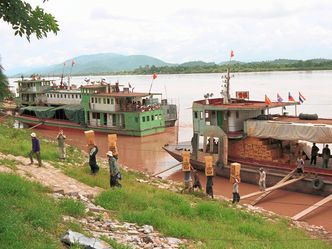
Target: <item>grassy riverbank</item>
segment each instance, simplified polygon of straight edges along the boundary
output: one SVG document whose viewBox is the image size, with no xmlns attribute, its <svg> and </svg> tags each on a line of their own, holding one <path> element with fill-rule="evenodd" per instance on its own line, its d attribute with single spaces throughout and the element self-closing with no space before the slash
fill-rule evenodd
<svg viewBox="0 0 332 249">
<path fill-rule="evenodd" d="M 61 235 L 69 228 L 79 228 L 78 224 L 63 223 L 60 215 L 74 215 L 79 216 L 84 214 L 84 209 L 80 203 L 70 200 L 64 200 L 56 203 L 53 198 L 47 196 L 47 189 L 38 184 L 25 180 L 15 175 L 0 173 L 0 242 L 1 248 L 12 249 L 51 249 L 62 248 L 60 240 Z M 2 161 L 1 165 L 5 165 Z"/>
<path fill-rule="evenodd" d="M 64 169 L 65 173 L 91 186 L 98 186 L 106 190 L 95 199 L 97 203 L 111 211 L 112 216 L 123 221 L 134 222 L 142 225 L 149 224 L 162 233 L 169 236 L 189 239 L 196 242 L 197 248 L 302 248 L 332 248 L 325 242 L 310 237 L 301 230 L 290 227 L 289 220 L 277 218 L 270 220 L 260 215 L 254 215 L 233 206 L 227 202 L 215 201 L 190 195 L 180 194 L 157 188 L 145 183 L 138 182 L 136 178 L 147 179 L 143 174 L 132 172 L 123 172 L 122 189 L 115 189 L 109 190 L 109 174 L 107 169 L 101 169 L 97 176 L 91 175 L 88 166 L 83 162 L 87 159 L 78 151 L 71 147 L 68 151 L 68 159 L 65 165 L 59 164 L 56 151 L 56 143 L 42 142 L 42 156 L 43 160 L 47 159 L 54 162 Z M 0 152 L 5 152 L 16 155 L 25 155 L 30 149 L 30 131 L 16 130 L 0 125 L 1 138 L 0 143 Z M 62 205 L 66 207 L 73 206 L 70 204 Z M 33 188 L 30 192 L 38 191 Z M 57 215 L 53 220 L 58 220 Z M 65 207 L 59 208 L 65 211 Z"/>
</svg>

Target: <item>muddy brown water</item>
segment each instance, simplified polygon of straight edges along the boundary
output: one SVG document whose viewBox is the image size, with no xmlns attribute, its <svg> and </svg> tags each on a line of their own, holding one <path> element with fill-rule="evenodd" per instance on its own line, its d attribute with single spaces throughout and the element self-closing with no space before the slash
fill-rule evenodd
<svg viewBox="0 0 332 249">
<path fill-rule="evenodd" d="M 178 162 L 161 149 L 164 144 L 176 142 L 177 132 L 176 127 L 166 128 L 165 133 L 143 137 L 118 136 L 119 162 L 126 165 L 130 168 L 151 173 L 159 172 L 177 163 Z M 318 196 L 280 190 L 276 190 L 266 198 L 258 204 L 258 206 L 282 215 L 291 216 L 296 214 L 322 199 L 322 197 Z M 332 203 L 330 202 L 319 208 L 315 211 L 305 217 L 303 220 L 311 224 L 322 226 L 332 233 Z M 67 138 L 66 143 L 77 146 L 86 151 L 86 141 L 83 131 L 69 130 L 64 129 Z M 232 186 L 227 179 L 219 177 L 214 177 L 214 193 L 217 195 L 223 195 L 229 198 L 232 196 Z M 103 133 L 96 133 L 96 141 L 99 148 L 99 152 L 97 156 L 106 157 L 107 147 L 107 134 Z M 178 181 L 182 181 L 183 176 L 179 167 L 178 167 L 160 176 Z M 259 190 L 256 185 L 240 183 L 240 194 L 244 195 Z M 58 131 L 54 130 L 35 129 L 36 132 L 46 137 L 53 139 L 56 137 Z M 180 132 L 187 135 L 191 134 L 191 128 L 185 127 L 181 127 Z M 204 173 L 199 173 L 201 183 L 204 188 L 206 183 Z M 245 203 L 249 203 L 251 199 L 244 200 Z"/>
</svg>

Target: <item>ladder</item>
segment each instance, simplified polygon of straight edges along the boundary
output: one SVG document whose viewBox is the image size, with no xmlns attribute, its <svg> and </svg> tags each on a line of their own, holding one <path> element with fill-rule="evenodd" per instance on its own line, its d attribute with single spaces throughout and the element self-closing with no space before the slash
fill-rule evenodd
<svg viewBox="0 0 332 249">
<path fill-rule="evenodd" d="M 261 200 L 266 197 L 271 193 L 272 193 L 273 190 L 269 191 L 266 191 L 260 196 L 251 203 L 251 205 L 255 205 Z M 282 183 L 286 182 L 287 180 L 293 176 L 296 171 L 296 169 L 294 169 L 277 183 L 276 182 L 275 186 Z"/>
<path fill-rule="evenodd" d="M 316 209 L 320 207 L 326 203 L 332 200 L 332 194 L 330 194 L 330 195 L 318 202 L 312 205 L 306 209 L 297 214 L 292 217 L 293 220 L 298 220 L 304 216 L 310 213 Z"/>
</svg>

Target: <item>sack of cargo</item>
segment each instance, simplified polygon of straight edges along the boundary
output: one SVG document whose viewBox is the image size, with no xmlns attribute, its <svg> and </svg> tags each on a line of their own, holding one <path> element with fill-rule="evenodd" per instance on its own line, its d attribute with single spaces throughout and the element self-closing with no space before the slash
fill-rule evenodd
<svg viewBox="0 0 332 249">
<path fill-rule="evenodd" d="M 205 175 L 208 176 L 212 176 L 214 175 L 214 171 L 212 161 L 213 163 L 213 157 L 211 156 L 206 156 L 204 157 L 205 161 Z"/>
<path fill-rule="evenodd" d="M 232 163 L 230 167 L 230 182 L 233 183 L 234 183 L 235 179 L 238 179 L 240 183 L 240 174 L 241 164 L 237 163 Z"/>
<path fill-rule="evenodd" d="M 115 134 L 108 134 L 108 149 L 112 152 L 115 157 L 118 155 L 117 142 L 117 135 Z"/>
<path fill-rule="evenodd" d="M 89 145 L 95 145 L 95 134 L 93 130 L 88 130 L 90 131 L 84 131 L 88 146 Z"/>
<path fill-rule="evenodd" d="M 182 154 L 182 171 L 191 171 L 190 158 L 190 151 L 183 151 Z"/>
</svg>

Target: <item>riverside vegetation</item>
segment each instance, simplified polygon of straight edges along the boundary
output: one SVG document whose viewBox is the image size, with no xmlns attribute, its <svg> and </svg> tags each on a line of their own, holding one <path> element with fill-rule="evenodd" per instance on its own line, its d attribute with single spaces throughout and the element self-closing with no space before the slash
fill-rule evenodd
<svg viewBox="0 0 332 249">
<path fill-rule="evenodd" d="M 147 177 L 141 173 L 130 171 L 123 171 L 123 188 L 109 190 L 109 176 L 107 168 L 102 168 L 97 176 L 92 176 L 86 162 L 86 157 L 78 149 L 68 146 L 68 157 L 65 164 L 61 163 L 58 158 L 56 143 L 41 139 L 42 160 L 48 160 L 62 169 L 68 175 L 91 186 L 98 186 L 106 190 L 96 197 L 96 203 L 109 210 L 113 217 L 123 221 L 132 222 L 151 225 L 165 235 L 180 238 L 185 238 L 198 243 L 195 244 L 196 248 L 325 248 L 332 248 L 327 242 L 311 237 L 302 230 L 290 227 L 290 222 L 286 219 L 277 218 L 272 221 L 265 219 L 262 215 L 252 214 L 238 208 L 224 201 L 216 201 L 194 195 L 180 194 L 161 189 L 136 181 L 137 178 L 143 179 Z M 13 175 L 0 174 L 0 244 L 5 245 L 14 245 L 7 248 L 61 248 L 59 241 L 60 234 L 67 228 L 75 225 L 75 224 L 62 224 L 60 217 L 64 214 L 75 216 L 82 215 L 82 207 L 77 203 L 71 200 L 58 203 L 46 196 L 47 189 Z M 0 124 L 0 151 L 18 156 L 27 156 L 30 149 L 30 131 L 13 129 L 11 125 Z M 74 230 L 81 229 L 77 224 Z M 3 160 L 0 164 L 6 164 Z"/>
</svg>

